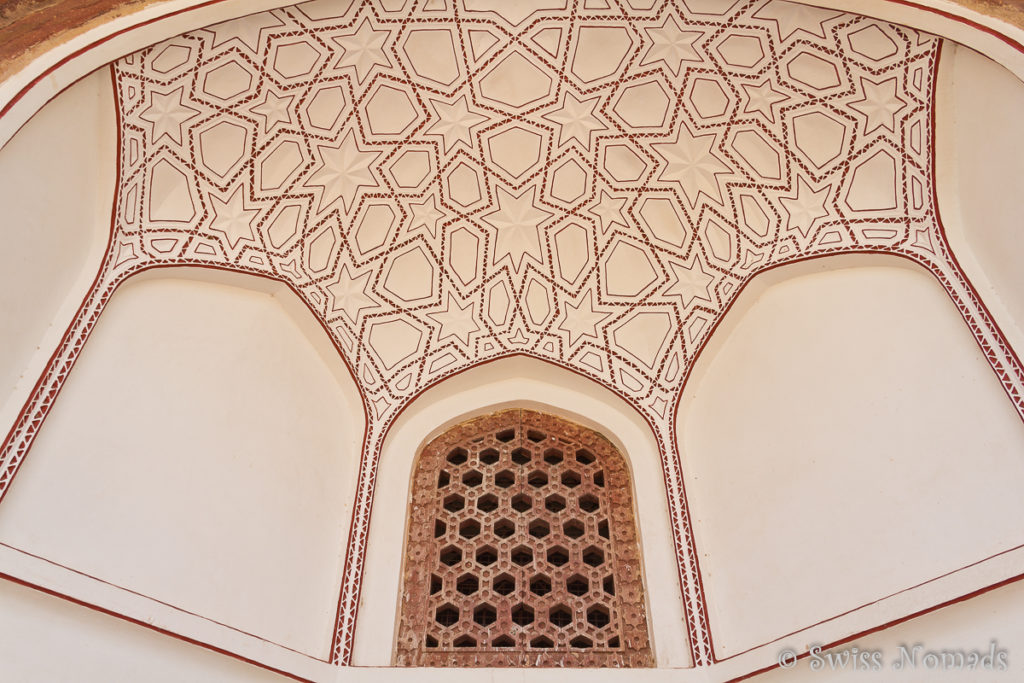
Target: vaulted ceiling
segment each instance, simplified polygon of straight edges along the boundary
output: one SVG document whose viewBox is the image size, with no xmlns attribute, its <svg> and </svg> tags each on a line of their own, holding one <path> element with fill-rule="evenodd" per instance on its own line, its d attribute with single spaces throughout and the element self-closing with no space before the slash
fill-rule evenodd
<svg viewBox="0 0 1024 683">
<path fill-rule="evenodd" d="M 0 489 L 6 487 L 96 320 L 119 283 L 145 269 L 182 264 L 240 271 L 278 279 L 296 290 L 331 336 L 362 393 L 369 425 L 349 557 L 360 558 L 366 540 L 376 458 L 384 433 L 409 402 L 426 388 L 473 365 L 517 353 L 534 356 L 587 376 L 623 397 L 645 417 L 660 440 L 696 663 L 713 659 L 673 433 L 676 405 L 689 371 L 722 317 L 750 278 L 776 266 L 832 254 L 869 252 L 902 256 L 933 272 L 953 298 L 1020 411 L 1021 369 L 950 253 L 935 205 L 933 93 L 941 40 L 920 31 L 834 10 L 774 0 L 682 0 L 678 2 L 587 0 L 352 1 L 316 0 L 195 30 L 125 57 L 113 65 L 121 141 L 113 233 L 100 277 L 3 453 L 7 458 Z M 335 657 L 348 661 L 362 565 L 358 559 L 347 565 Z"/>
</svg>

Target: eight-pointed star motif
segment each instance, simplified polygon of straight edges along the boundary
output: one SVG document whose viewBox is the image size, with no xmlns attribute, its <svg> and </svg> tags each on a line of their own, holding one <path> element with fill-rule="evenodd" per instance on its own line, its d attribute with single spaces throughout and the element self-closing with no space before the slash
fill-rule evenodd
<svg viewBox="0 0 1024 683">
<path fill-rule="evenodd" d="M 496 230 L 496 237 L 491 263 L 496 264 L 507 255 L 516 271 L 521 270 L 524 257 L 528 255 L 541 265 L 544 261 L 540 232 L 540 225 L 554 214 L 537 207 L 535 203 L 536 187 L 532 186 L 516 197 L 499 185 L 496 194 L 498 209 L 482 216 L 482 220 Z"/>
<path fill-rule="evenodd" d="M 322 188 L 321 198 L 318 211 L 322 212 L 327 210 L 340 199 L 343 205 L 343 212 L 351 211 L 354 199 L 361 187 L 374 187 L 378 185 L 371 171 L 371 166 L 382 152 L 363 152 L 356 143 L 355 134 L 351 129 L 337 148 L 326 145 L 317 145 L 322 161 L 319 167 L 305 182 L 305 186 L 318 186 Z"/>
<path fill-rule="evenodd" d="M 181 103 L 185 88 L 183 86 L 169 93 L 160 93 L 153 90 L 150 94 L 150 106 L 138 116 L 153 125 L 152 143 L 156 145 L 164 135 L 178 144 L 182 144 L 182 134 L 181 127 L 187 121 L 199 115 L 200 111 Z"/>
<path fill-rule="evenodd" d="M 723 199 L 718 175 L 731 172 L 730 167 L 720 159 L 713 150 L 718 135 L 711 134 L 692 136 L 685 126 L 681 126 L 674 141 L 669 143 L 653 143 L 652 148 L 668 163 L 658 178 L 663 181 L 673 181 L 678 183 L 692 208 L 696 206 L 700 193 L 720 203 Z"/>
</svg>

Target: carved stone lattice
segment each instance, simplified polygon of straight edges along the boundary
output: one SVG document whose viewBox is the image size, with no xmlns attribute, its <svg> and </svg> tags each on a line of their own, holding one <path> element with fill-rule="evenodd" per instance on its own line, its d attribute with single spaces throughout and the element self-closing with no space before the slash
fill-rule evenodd
<svg viewBox="0 0 1024 683">
<path fill-rule="evenodd" d="M 411 666 L 653 666 L 645 612 L 639 550 L 629 477 L 622 457 L 612 444 L 595 432 L 552 415 L 526 410 L 507 410 L 460 424 L 433 440 L 420 456 L 414 477 L 396 663 Z"/>
</svg>

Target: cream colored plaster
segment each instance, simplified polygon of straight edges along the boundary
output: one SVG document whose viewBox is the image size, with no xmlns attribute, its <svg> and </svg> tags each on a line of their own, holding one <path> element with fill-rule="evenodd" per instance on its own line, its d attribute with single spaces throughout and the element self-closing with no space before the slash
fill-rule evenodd
<svg viewBox="0 0 1024 683">
<path fill-rule="evenodd" d="M 1018 355 L 1024 352 L 1024 232 L 1020 200 L 1024 184 L 1024 84 L 1002 66 L 963 46 L 948 44 L 943 49 L 937 86 L 936 131 L 936 177 L 940 211 L 950 245 L 961 265 Z"/>
<path fill-rule="evenodd" d="M 108 240 L 116 172 L 116 126 L 110 70 L 101 68 L 77 83 L 37 113 L 15 138 L 0 151 L 0 232 L 5 243 L 0 256 L 0 432 L 6 434 L 79 307 L 99 269 Z"/>
<path fill-rule="evenodd" d="M 867 605 L 884 606 L 888 597 L 1024 544 L 1019 522 L 1024 510 L 1019 492 L 1024 482 L 1024 425 L 948 296 L 928 273 L 895 257 L 856 257 L 821 259 L 761 276 L 767 283 L 744 292 L 696 366 L 686 388 L 679 413 L 678 434 L 717 656 L 733 655 Z M 940 602 L 936 587 L 925 587 L 873 616 L 881 624 Z M 971 578 L 965 591 L 1021 572 L 1019 552 L 1014 560 L 995 556 L 996 576 Z"/>
<path fill-rule="evenodd" d="M 326 335 L 306 310 L 298 322 L 278 301 L 296 296 L 273 282 L 236 274 L 171 269 L 150 272 L 123 285 L 112 298 L 0 510 L 0 542 L 286 647 L 327 659 L 333 633 L 342 562 L 364 429 L 361 403 L 338 355 L 329 356 Z"/>
<path fill-rule="evenodd" d="M 417 454 L 426 443 L 452 425 L 481 414 L 508 407 L 519 406 L 551 412 L 599 431 L 611 440 L 625 456 L 632 472 L 652 638 L 658 667 L 690 666 L 675 558 L 658 447 L 652 431 L 633 410 L 611 392 L 578 375 L 534 359 L 515 357 L 484 364 L 454 377 L 426 391 L 407 408 L 392 427 L 384 443 L 378 473 L 355 640 L 354 665 L 389 665 L 394 641 L 406 529 L 410 479 Z"/>
</svg>

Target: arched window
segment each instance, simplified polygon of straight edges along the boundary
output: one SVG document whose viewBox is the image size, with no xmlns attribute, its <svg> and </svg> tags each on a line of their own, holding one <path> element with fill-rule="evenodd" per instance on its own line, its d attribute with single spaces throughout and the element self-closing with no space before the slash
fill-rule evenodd
<svg viewBox="0 0 1024 683">
<path fill-rule="evenodd" d="M 623 457 L 609 441 L 592 430 L 551 415 L 528 410 L 506 410 L 457 425 L 427 444 L 417 462 L 412 485 L 396 664 L 410 666 L 653 666 L 645 611 L 639 549 L 629 475 Z"/>
</svg>

